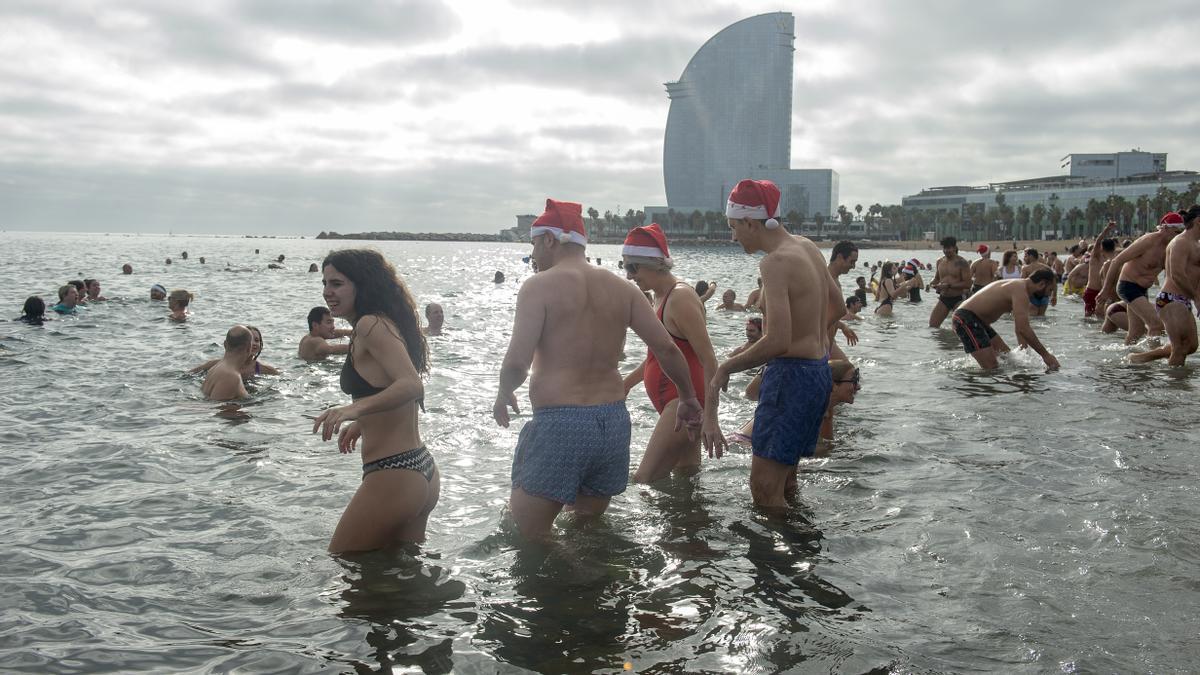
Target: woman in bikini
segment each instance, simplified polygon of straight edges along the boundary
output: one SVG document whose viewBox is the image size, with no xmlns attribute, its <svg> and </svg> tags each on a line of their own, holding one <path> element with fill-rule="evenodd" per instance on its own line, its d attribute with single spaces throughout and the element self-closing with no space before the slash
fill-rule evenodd
<svg viewBox="0 0 1200 675">
<path fill-rule="evenodd" d="M 673 262 L 669 256 L 666 238 L 657 224 L 632 229 L 625 241 L 622 253 L 625 273 L 642 291 L 652 291 L 657 315 L 688 362 L 693 386 L 703 406 L 705 385 L 715 375 L 717 363 L 706 327 L 705 313 L 699 296 L 671 273 Z M 626 395 L 640 382 L 644 382 L 647 395 L 660 416 L 643 457 L 633 477 L 634 482 L 650 483 L 669 476 L 674 469 L 686 474 L 696 471 L 701 463 L 700 436 L 689 438 L 686 429 L 675 431 L 675 411 L 678 405 L 678 393 L 651 352 L 641 366 L 624 378 Z"/>
<path fill-rule="evenodd" d="M 334 553 L 380 549 L 401 542 L 423 542 L 428 518 L 437 503 L 440 491 L 440 476 L 434 459 L 420 440 L 417 412 L 423 401 L 422 375 L 429 371 L 428 351 L 414 300 L 390 263 L 379 252 L 368 250 L 343 250 L 330 253 L 322 264 L 324 298 L 333 316 L 346 319 L 355 327 L 340 380 L 342 391 L 352 397 L 354 403 L 326 410 L 316 418 L 312 429 L 328 441 L 337 433 L 339 452 L 352 453 L 358 440 L 362 439 L 363 479 L 341 517 L 328 547 Z"/>
<path fill-rule="evenodd" d="M 893 305 L 895 298 L 902 297 L 909 289 L 915 285 L 917 278 L 912 279 L 897 285 L 894 280 L 895 263 L 885 262 L 881 271 L 881 280 L 879 284 L 878 297 L 879 303 L 874 313 L 880 316 L 889 317 L 893 315 Z"/>
</svg>

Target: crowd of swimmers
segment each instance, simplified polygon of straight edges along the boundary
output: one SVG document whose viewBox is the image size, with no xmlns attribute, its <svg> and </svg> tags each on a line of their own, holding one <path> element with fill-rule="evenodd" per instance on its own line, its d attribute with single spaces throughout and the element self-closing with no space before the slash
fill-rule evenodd
<svg viewBox="0 0 1200 675">
<path fill-rule="evenodd" d="M 898 302 L 922 303 L 921 292 L 936 294 L 927 323 L 935 329 L 949 320 L 965 351 L 986 369 L 998 367 L 998 355 L 1011 349 L 991 325 L 1011 313 L 1017 346 L 1038 352 L 1049 371 L 1060 366 L 1033 330 L 1030 318 L 1058 305 L 1058 293 L 1082 296 L 1085 317 L 1103 317 L 1102 331 L 1127 330 L 1127 343 L 1167 333 L 1168 343 L 1130 356 L 1136 362 L 1165 358 L 1177 365 L 1196 349 L 1194 306 L 1200 283 L 1200 205 L 1164 216 L 1156 230 L 1118 248 L 1111 223 L 1095 240 L 1070 247 L 1065 259 L 1033 249 L 1006 251 L 998 262 L 984 243 L 971 263 L 961 256 L 953 236 L 940 241 L 943 255 L 933 266 L 911 260 L 870 265 L 870 276 L 856 276 L 854 292 L 843 298 L 839 277 L 858 269 L 858 250 L 851 241 L 837 242 L 827 261 L 813 241 L 788 233 L 779 220 L 780 190 L 770 181 L 741 180 L 729 195 L 725 216 L 733 238 L 747 254 L 760 253 L 757 287 L 740 304 L 733 289 L 724 289 L 718 312 L 754 312 L 744 323 L 746 342 L 719 358 L 708 335 L 706 304 L 718 291 L 713 280 L 690 285 L 677 278 L 666 235 L 656 224 L 632 228 L 623 243 L 618 275 L 589 260 L 581 204 L 550 199 L 531 228 L 533 274 L 519 286 L 510 340 L 501 363 L 492 417 L 503 428 L 522 407 L 517 391 L 527 383 L 532 414 L 517 436 L 511 469 L 510 516 L 523 538 L 544 540 L 565 507 L 579 519 L 601 515 L 631 479 L 631 423 L 625 400 L 640 386 L 659 416 L 632 480 L 649 484 L 675 473 L 694 473 L 705 458 L 721 458 L 731 442 L 749 444 L 752 456 L 748 479 L 754 505 L 768 510 L 784 508 L 795 486 L 798 461 L 828 451 L 837 406 L 852 404 L 862 385 L 861 372 L 835 339 L 840 332 L 849 350 L 858 342 L 852 326 L 873 296 L 877 315 L 890 315 Z M 392 265 L 376 250 L 332 251 L 320 265 L 325 305 L 311 309 L 298 355 L 308 361 L 344 355 L 339 385 L 351 402 L 323 410 L 311 428 L 346 454 L 362 448 L 363 478 L 337 524 L 328 548 L 333 552 L 364 551 L 422 539 L 440 494 L 441 476 L 435 458 L 421 440 L 419 419 L 431 360 L 426 337 L 441 332 L 445 314 L 440 304 L 426 304 L 424 328 L 413 296 Z M 245 378 L 271 368 L 258 361 L 263 336 L 251 326 L 236 325 L 226 333 L 224 356 L 195 368 L 206 373 L 201 391 L 212 400 L 245 397 Z M 750 375 L 743 396 L 757 402 L 753 418 L 727 437 L 718 424 L 719 405 L 733 373 Z M 644 361 L 627 374 L 619 370 L 629 329 L 648 347 Z M 1152 304 L 1148 294 L 1165 268 L 1166 280 Z M 337 329 L 334 319 L 347 320 L 351 329 Z"/>
<path fill-rule="evenodd" d="M 855 279 L 855 291 L 843 298 L 839 278 L 858 268 L 858 249 L 849 241 L 836 243 L 827 261 L 811 240 L 789 234 L 778 222 L 779 189 L 769 181 L 744 180 L 729 195 L 726 216 L 732 236 L 748 254 L 766 253 L 758 263 L 759 283 L 742 304 L 732 289 L 724 289 L 718 312 L 754 312 L 745 323 L 746 342 L 720 358 L 708 335 L 706 303 L 719 290 L 713 280 L 690 285 L 677 278 L 666 235 L 656 224 L 630 229 L 617 265 L 624 278 L 590 262 L 580 204 L 550 200 L 531 228 L 533 274 L 520 285 L 509 344 L 500 367 L 492 418 L 504 428 L 523 407 L 516 392 L 527 383 L 532 414 L 518 434 L 511 469 L 510 516 L 523 538 L 544 539 L 565 507 L 578 518 L 599 516 L 630 481 L 652 483 L 673 474 L 696 472 L 705 456 L 720 459 L 731 441 L 750 445 L 749 489 L 756 507 L 785 508 L 800 459 L 828 452 L 837 406 L 853 403 L 862 383 L 861 372 L 835 338 L 840 332 L 848 350 L 858 342 L 852 324 L 874 295 L 876 313 L 889 315 L 897 302 L 921 303 L 921 292 L 934 294 L 928 326 L 941 327 L 948 317 L 966 352 L 985 368 L 998 367 L 998 354 L 1010 349 L 991 326 L 1003 315 L 1012 314 L 1018 346 L 1036 351 L 1051 371 L 1060 365 L 1035 334 L 1029 319 L 1058 304 L 1058 292 L 1083 295 L 1086 316 L 1100 312 L 1129 331 L 1131 340 L 1166 330 L 1171 344 L 1132 357 L 1136 360 L 1164 357 L 1176 362 L 1195 349 L 1195 325 L 1189 311 L 1200 280 L 1200 206 L 1164 217 L 1160 228 L 1118 249 L 1106 231 L 1092 243 L 1073 246 L 1065 260 L 1030 248 L 993 262 L 988 245 L 979 245 L 974 263 L 960 256 L 955 238 L 941 240 L 943 256 L 934 264 L 884 261 Z M 441 331 L 442 307 L 426 305 L 423 330 L 415 301 L 391 264 L 370 249 L 333 251 L 320 266 L 326 306 L 311 309 L 300 356 L 312 360 L 345 354 L 339 383 L 352 402 L 322 411 L 311 428 L 346 454 L 362 447 L 363 478 L 330 539 L 331 552 L 356 551 L 421 540 L 440 493 L 441 477 L 436 460 L 421 440 L 419 414 L 423 409 L 423 379 L 431 367 L 426 336 Z M 218 376 L 238 393 L 254 339 L 247 328 L 236 325 L 226 338 L 228 361 L 212 366 L 204 386 L 211 396 Z M 735 372 L 751 374 L 743 396 L 758 403 L 753 417 L 727 438 L 718 425 L 720 400 Z M 642 388 L 659 416 L 637 467 L 631 467 L 631 423 L 625 401 L 635 388 Z M 647 346 L 647 358 L 630 373 L 619 372 L 629 329 Z M 1164 266 L 1169 276 L 1153 309 L 1145 294 Z M 353 329 L 337 330 L 334 318 L 346 319 Z"/>
</svg>

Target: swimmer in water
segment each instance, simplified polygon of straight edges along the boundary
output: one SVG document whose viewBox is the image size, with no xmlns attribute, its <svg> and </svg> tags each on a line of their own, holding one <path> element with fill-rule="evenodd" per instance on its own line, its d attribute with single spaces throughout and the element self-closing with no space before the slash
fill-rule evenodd
<svg viewBox="0 0 1200 675">
<path fill-rule="evenodd" d="M 964 302 L 953 314 L 953 326 L 963 345 L 965 352 L 973 357 L 983 369 L 994 369 L 998 367 L 997 352 L 1009 352 L 1009 347 L 992 329 L 991 324 L 1010 311 L 1014 319 L 1018 345 L 1032 347 L 1043 359 L 1049 371 L 1058 370 L 1059 362 L 1041 343 L 1032 328 L 1029 319 L 1031 305 L 1049 296 L 1055 286 L 1054 273 L 1045 267 L 1033 273 L 1028 278 L 1005 280 L 994 282 Z"/>
<path fill-rule="evenodd" d="M 948 236 L 940 240 L 944 256 L 938 260 L 934 277 L 930 285 L 939 295 L 938 301 L 934 306 L 929 319 L 929 327 L 934 328 L 940 327 L 946 318 L 962 301 L 972 285 L 969 263 L 959 255 L 956 237 Z"/>
<path fill-rule="evenodd" d="M 53 311 L 59 314 L 77 314 L 78 290 L 74 285 L 66 284 L 59 288 L 58 293 L 59 303 L 52 307 Z"/>
<path fill-rule="evenodd" d="M 156 301 L 166 300 L 167 295 L 166 288 L 160 284 L 155 283 L 150 288 L 150 299 Z"/>
<path fill-rule="evenodd" d="M 101 285 L 99 281 L 95 279 L 85 279 L 84 283 L 87 293 L 87 300 L 90 302 L 94 302 L 107 301 L 108 299 L 101 294 Z"/>
<path fill-rule="evenodd" d="M 736 292 L 732 289 L 727 289 L 722 296 L 722 303 L 718 305 L 716 309 L 726 311 L 745 311 L 746 307 L 744 305 L 735 302 L 736 298 Z"/>
<path fill-rule="evenodd" d="M 258 359 L 263 349 L 263 342 L 261 330 L 252 325 L 245 325 L 251 333 L 251 349 L 240 366 L 239 371 L 245 381 L 258 375 L 279 375 L 279 370 L 270 364 L 262 363 Z M 192 368 L 189 372 L 194 374 L 206 371 L 215 366 L 219 360 L 214 359 Z"/>
<path fill-rule="evenodd" d="M 132 275 L 133 269 L 130 264 L 127 263 L 122 266 L 122 275 Z"/>
<path fill-rule="evenodd" d="M 720 457 L 726 446 L 717 418 L 720 393 L 727 388 L 730 375 L 766 364 L 754 420 L 750 485 L 753 501 L 758 507 L 786 508 L 785 491 L 800 458 L 815 454 L 821 420 L 828 404 L 832 383 L 827 354 L 830 347 L 829 335 L 846 311 L 840 292 L 828 270 L 823 254 L 810 239 L 789 234 L 778 221 L 781 192 L 771 181 L 742 180 L 735 186 L 727 201 L 726 217 L 734 239 L 740 243 L 746 253 L 766 252 L 759 264 L 766 309 L 763 337 L 746 351 L 720 364 L 708 387 L 703 428 L 704 445 Z"/>
<path fill-rule="evenodd" d="M 827 455 L 828 443 L 834 440 L 834 426 L 833 422 L 835 408 L 842 404 L 853 404 L 857 393 L 861 389 L 860 370 L 848 360 L 830 360 L 830 366 L 833 385 L 828 406 L 822 421 L 820 437 L 823 442 Z"/>
<path fill-rule="evenodd" d="M 169 319 L 176 322 L 183 322 L 187 320 L 189 315 L 187 310 L 190 303 L 193 298 L 192 294 L 185 290 L 177 289 L 171 292 L 168 298 L 169 309 L 171 313 Z"/>
<path fill-rule="evenodd" d="M 440 335 L 442 331 L 444 323 L 444 311 L 441 305 L 437 303 L 428 303 L 425 308 L 425 314 L 427 322 L 424 332 L 427 335 Z"/>
<path fill-rule="evenodd" d="M 500 426 L 509 427 L 509 410 L 520 412 L 515 392 L 525 381 L 536 362 L 528 391 L 534 414 L 521 431 L 514 457 L 509 508 L 521 536 L 528 539 L 545 539 L 551 532 L 554 520 L 566 505 L 573 505 L 577 517 L 599 516 L 606 510 L 612 497 L 625 491 L 629 475 L 631 426 L 619 364 L 627 331 L 630 327 L 646 344 L 678 391 L 675 429 L 699 426 L 701 409 L 686 360 L 640 290 L 615 275 L 585 263 L 586 234 L 580 204 L 547 199 L 545 212 L 531 226 L 532 255 L 541 272 L 524 280 L 518 294 L 512 336 L 501 367 L 493 417 Z"/>
<path fill-rule="evenodd" d="M 745 327 L 746 342 L 733 350 L 728 354 L 727 359 L 740 354 L 748 349 L 762 337 L 763 318 L 758 316 L 747 319 Z"/>
<path fill-rule="evenodd" d="M 657 224 L 630 229 L 622 250 L 626 276 L 644 291 L 652 291 L 658 320 L 662 323 L 687 362 L 692 386 L 702 407 L 705 400 L 699 395 L 708 380 L 715 375 L 717 363 L 706 327 L 704 311 L 698 298 L 689 285 L 674 276 L 666 236 Z M 646 394 L 660 415 L 642 459 L 632 478 L 636 483 L 651 483 L 666 477 L 675 471 L 687 474 L 696 472 L 701 462 L 699 434 L 677 427 L 678 391 L 665 374 L 655 355 L 651 352 L 642 364 L 623 379 L 626 396 L 639 382 L 644 382 Z"/>
<path fill-rule="evenodd" d="M 1197 348 L 1197 333 L 1194 302 L 1200 283 L 1200 227 L 1196 227 L 1200 219 L 1200 205 L 1195 205 L 1186 211 L 1175 214 L 1176 219 L 1183 221 L 1184 230 L 1167 245 L 1165 265 L 1166 279 L 1154 303 L 1159 317 L 1163 323 L 1169 340 L 1167 345 L 1138 354 L 1131 354 L 1129 358 L 1132 363 L 1144 363 L 1161 358 L 1168 358 L 1169 366 L 1183 366 L 1187 356 L 1195 352 Z"/>
<path fill-rule="evenodd" d="M 404 542 L 424 542 L 428 520 L 440 496 L 440 474 L 434 459 L 421 440 L 418 418 L 424 395 L 422 376 L 429 371 L 429 354 L 413 298 L 391 264 L 377 251 L 360 249 L 332 251 L 322 263 L 323 296 L 333 316 L 348 320 L 355 328 L 340 379 L 342 391 L 353 399 L 351 404 L 328 409 L 317 417 L 312 428 L 327 441 L 336 435 L 340 453 L 351 453 L 362 439 L 363 479 L 340 519 L 327 549 L 333 553 L 373 550 Z"/>
<path fill-rule="evenodd" d="M 349 336 L 353 330 L 336 328 L 334 321 L 329 309 L 323 306 L 318 306 L 311 309 L 307 317 L 309 332 L 301 338 L 298 349 L 298 357 L 306 361 L 315 361 L 322 360 L 333 354 L 346 354 L 349 348 L 349 344 L 331 344 L 327 341 Z"/>
<path fill-rule="evenodd" d="M 217 401 L 226 401 L 249 397 L 239 372 L 239 365 L 251 354 L 252 334 L 246 326 L 236 325 L 229 329 L 224 341 L 224 356 L 209 369 L 202 384 L 202 392 L 207 399 Z"/>
<path fill-rule="evenodd" d="M 22 311 L 22 316 L 17 319 L 31 325 L 42 325 L 45 321 L 50 320 L 45 316 L 46 308 L 44 300 L 39 296 L 29 296 L 24 303 Z"/>
</svg>

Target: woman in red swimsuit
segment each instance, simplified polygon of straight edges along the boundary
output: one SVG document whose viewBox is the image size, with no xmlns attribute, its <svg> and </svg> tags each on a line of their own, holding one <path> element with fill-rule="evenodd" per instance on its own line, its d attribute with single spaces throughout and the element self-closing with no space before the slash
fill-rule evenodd
<svg viewBox="0 0 1200 675">
<path fill-rule="evenodd" d="M 693 386 L 703 406 L 705 385 L 716 373 L 717 363 L 707 331 L 703 306 L 694 289 L 674 276 L 666 238 L 657 224 L 632 229 L 625 241 L 622 253 L 627 277 L 635 282 L 641 290 L 653 292 L 657 315 L 688 362 Z M 660 416 L 641 462 L 633 477 L 634 482 L 650 483 L 666 477 L 674 470 L 693 473 L 700 465 L 700 437 L 689 438 L 686 430 L 675 431 L 674 425 L 678 396 L 676 389 L 663 372 L 657 360 L 650 354 L 642 365 L 625 378 L 626 395 L 638 382 L 644 382 L 647 395 Z"/>
</svg>

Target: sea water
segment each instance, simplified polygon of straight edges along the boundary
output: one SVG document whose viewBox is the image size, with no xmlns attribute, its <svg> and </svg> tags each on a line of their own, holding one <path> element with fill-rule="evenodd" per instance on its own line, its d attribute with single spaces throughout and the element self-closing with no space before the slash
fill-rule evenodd
<svg viewBox="0 0 1200 675">
<path fill-rule="evenodd" d="M 70 279 L 96 277 L 111 300 L 37 327 L 0 323 L 0 533 L 0 663 L 7 672 L 361 671 L 548 672 L 1188 671 L 1200 657 L 1193 615 L 1200 599 L 1200 505 L 1196 484 L 1196 371 L 1129 364 L 1119 336 L 1101 334 L 1075 298 L 1062 298 L 1033 327 L 1063 368 L 1047 375 L 1036 353 L 1007 356 L 998 372 L 981 372 L 949 328 L 928 328 L 932 294 L 919 304 L 898 301 L 892 319 L 865 312 L 849 354 L 862 370 L 862 391 L 837 417 L 837 439 L 829 458 L 801 462 L 799 497 L 785 516 L 761 514 L 749 504 L 749 449 L 738 445 L 693 476 L 627 489 L 596 524 L 562 519 L 554 547 L 521 547 L 504 517 L 513 448 L 530 406 L 505 430 L 491 420 L 499 364 L 507 344 L 529 244 L 365 242 L 236 238 L 2 233 L 0 242 L 0 305 L 14 318 L 27 294 L 54 301 L 57 287 Z M 376 247 L 394 263 L 421 306 L 435 300 L 446 308 L 446 334 L 433 337 L 421 432 L 442 471 L 442 496 L 420 549 L 336 558 L 324 552 L 332 530 L 361 477 L 360 461 L 310 433 L 312 416 L 349 400 L 338 388 L 339 359 L 309 365 L 295 358 L 309 308 L 322 304 L 319 274 L 307 273 L 332 247 Z M 247 402 L 204 401 L 188 368 L 220 355 L 223 335 L 232 323 L 253 323 L 265 333 L 263 359 L 282 373 L 256 379 Z M 758 260 L 734 248 L 675 248 L 676 275 L 736 289 L 741 301 L 754 286 Z M 716 311 L 712 300 L 707 325 L 719 357 L 744 341 L 744 314 Z M 629 396 L 636 466 L 657 416 L 640 388 Z M 189 322 L 169 323 L 165 303 L 147 300 L 150 284 L 194 292 Z M 753 416 L 753 404 L 732 393 L 722 398 L 721 423 L 728 433 Z M 940 253 L 863 250 L 862 262 L 913 257 L 932 263 Z M 619 246 L 591 246 L 588 251 L 615 272 Z M 622 371 L 633 370 L 646 350 L 631 334 Z M 1012 320 L 1002 318 L 994 328 L 1014 346 Z M 745 374 L 733 376 L 730 393 L 745 388 Z M 281 253 L 287 269 L 266 268 Z"/>
</svg>

